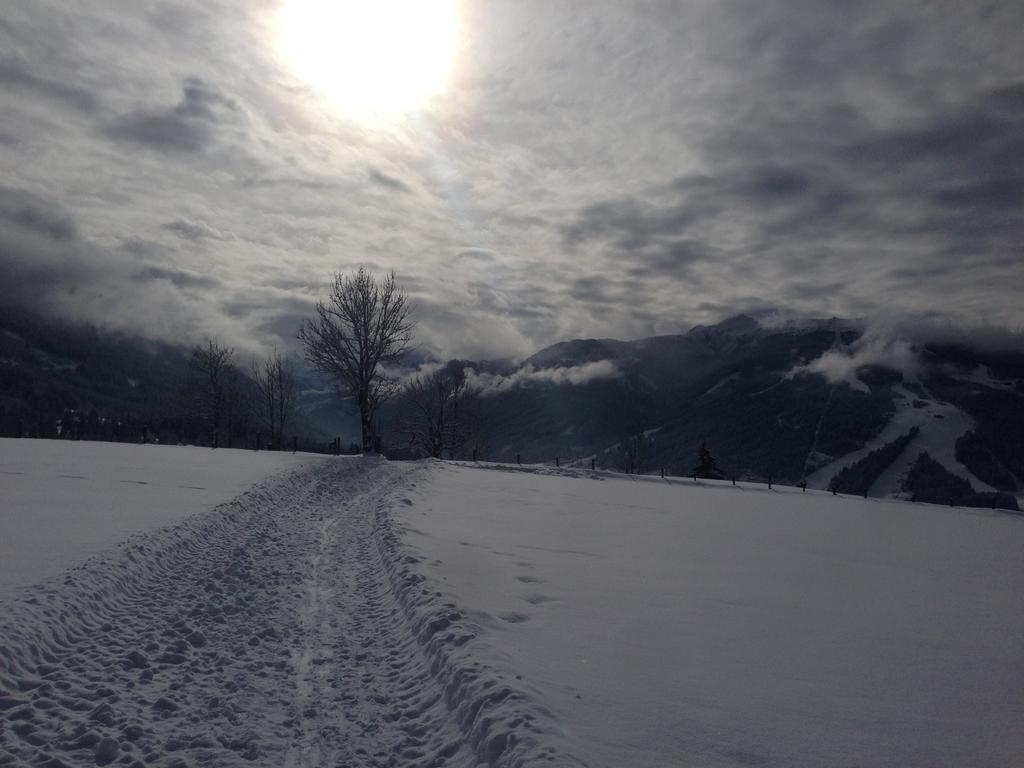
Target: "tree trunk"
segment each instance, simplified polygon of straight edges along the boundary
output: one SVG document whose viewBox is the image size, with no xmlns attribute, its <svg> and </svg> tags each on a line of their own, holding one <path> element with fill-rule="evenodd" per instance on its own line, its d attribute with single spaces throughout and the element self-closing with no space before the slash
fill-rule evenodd
<svg viewBox="0 0 1024 768">
<path fill-rule="evenodd" d="M 364 389 L 359 392 L 358 402 L 360 414 L 361 426 L 362 447 L 363 453 L 370 453 L 374 452 L 374 435 L 372 421 L 372 415 L 368 389 Z"/>
</svg>

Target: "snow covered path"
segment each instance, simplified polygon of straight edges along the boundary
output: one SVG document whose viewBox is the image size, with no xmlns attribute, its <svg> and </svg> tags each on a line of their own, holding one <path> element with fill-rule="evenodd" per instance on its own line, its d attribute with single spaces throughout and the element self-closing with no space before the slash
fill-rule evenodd
<svg viewBox="0 0 1024 768">
<path fill-rule="evenodd" d="M 68 572 L 63 578 L 33 588 L 0 610 L 0 765 L 53 766 L 107 764 L 179 766 L 285 765 L 290 766 L 361 766 L 522 765 L 561 761 L 542 743 L 549 716 L 511 683 L 473 659 L 464 648 L 476 634 L 460 612 L 427 590 L 391 526 L 389 511 L 426 468 L 365 459 L 338 459 L 263 482 L 231 502 L 156 533 L 140 535 Z"/>
</svg>

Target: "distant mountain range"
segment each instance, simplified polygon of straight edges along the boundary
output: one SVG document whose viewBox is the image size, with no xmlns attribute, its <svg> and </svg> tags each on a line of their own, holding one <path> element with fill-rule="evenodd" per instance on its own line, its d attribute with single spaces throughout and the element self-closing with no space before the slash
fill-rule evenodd
<svg viewBox="0 0 1024 768">
<path fill-rule="evenodd" d="M 499 387 L 486 398 L 491 425 L 488 458 L 505 461 L 594 463 L 599 467 L 623 468 L 627 444 L 636 447 L 635 436 L 642 435 L 639 456 L 641 472 L 689 475 L 704 441 L 717 458 L 724 476 L 828 488 L 838 479 L 840 491 L 989 506 L 1017 506 L 1011 496 L 1024 490 L 1024 353 L 984 351 L 963 345 L 932 343 L 911 346 L 897 340 L 872 350 L 858 324 L 838 318 L 769 324 L 742 314 L 713 326 L 699 326 L 686 333 L 626 342 L 608 339 L 573 340 L 548 346 L 517 366 L 464 363 L 486 381 L 521 381 L 517 386 Z M 931 494 L 906 480 L 928 476 L 931 488 L 939 487 L 934 466 L 928 465 L 931 474 L 912 473 L 922 453 L 944 472 L 941 490 Z M 573 382 L 572 372 L 589 368 L 602 374 Z M 881 455 L 867 456 L 913 431 L 913 435 Z M 537 375 L 555 369 L 561 376 Z M 956 480 L 971 484 L 966 492 Z"/>
<path fill-rule="evenodd" d="M 782 323 L 741 315 L 715 325 L 694 327 L 689 333 L 634 340 L 581 339 L 557 343 L 520 362 L 451 361 L 475 378 L 487 418 L 487 440 L 478 447 L 482 458 L 504 461 L 576 463 L 611 468 L 639 465 L 640 472 L 689 475 L 704 442 L 718 460 L 723 476 L 836 489 L 842 492 L 1011 508 L 1024 490 L 1024 354 L 1017 351 L 992 352 L 962 343 L 918 343 L 871 339 L 857 323 L 835 318 Z M 174 440 L 173 405 L 189 351 L 0 309 L 0 435 L 11 436 L 21 431 L 55 437 L 55 424 L 69 413 L 97 427 L 95 437 L 119 440 L 144 424 Z M 356 435 L 357 421 L 315 371 L 296 360 L 301 392 L 296 428 L 313 441 L 341 435 L 345 445 Z M 388 433 L 388 411 L 381 418 Z"/>
</svg>

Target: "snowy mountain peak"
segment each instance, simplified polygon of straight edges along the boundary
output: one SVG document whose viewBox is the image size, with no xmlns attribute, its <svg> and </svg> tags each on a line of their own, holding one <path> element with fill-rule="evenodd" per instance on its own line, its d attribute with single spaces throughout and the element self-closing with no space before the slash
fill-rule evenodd
<svg viewBox="0 0 1024 768">
<path fill-rule="evenodd" d="M 753 317 L 747 314 L 740 314 L 713 325 L 708 326 L 702 325 L 695 326 L 689 331 L 690 335 L 742 336 L 750 335 L 758 332 L 761 328 L 760 323 Z"/>
</svg>

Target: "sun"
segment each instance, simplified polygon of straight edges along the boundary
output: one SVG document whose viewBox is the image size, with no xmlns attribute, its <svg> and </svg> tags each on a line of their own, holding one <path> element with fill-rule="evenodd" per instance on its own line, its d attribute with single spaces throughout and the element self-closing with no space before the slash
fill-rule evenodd
<svg viewBox="0 0 1024 768">
<path fill-rule="evenodd" d="M 444 91 L 455 55 L 458 37 L 458 0 L 285 0 L 276 25 L 280 52 L 298 77 L 321 92 L 340 110 L 352 116 L 365 118 L 411 112 L 422 108 L 431 97 Z"/>
</svg>

